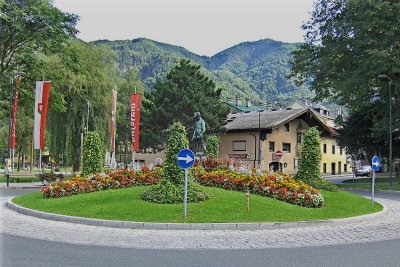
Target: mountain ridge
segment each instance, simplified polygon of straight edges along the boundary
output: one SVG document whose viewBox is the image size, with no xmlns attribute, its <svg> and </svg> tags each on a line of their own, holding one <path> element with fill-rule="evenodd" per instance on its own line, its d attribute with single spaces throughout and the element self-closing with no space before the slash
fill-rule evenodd
<svg viewBox="0 0 400 267">
<path fill-rule="evenodd" d="M 223 96 L 226 98 L 235 96 L 251 98 L 255 101 L 264 100 L 289 102 L 300 97 L 310 99 L 312 95 L 307 87 L 298 87 L 291 81 L 286 78 L 290 70 L 289 61 L 291 57 L 291 53 L 299 43 L 286 43 L 269 39 L 263 39 L 251 42 L 243 42 L 221 51 L 210 57 L 194 53 L 183 47 L 156 41 L 146 38 L 138 38 L 130 40 L 118 40 L 114 41 L 100 40 L 94 42 L 108 46 L 117 53 L 117 66 L 124 72 L 134 68 L 139 74 L 147 89 L 151 90 L 157 80 L 165 77 L 171 68 L 183 58 L 189 59 L 202 67 L 205 73 L 210 76 L 223 91 Z"/>
</svg>

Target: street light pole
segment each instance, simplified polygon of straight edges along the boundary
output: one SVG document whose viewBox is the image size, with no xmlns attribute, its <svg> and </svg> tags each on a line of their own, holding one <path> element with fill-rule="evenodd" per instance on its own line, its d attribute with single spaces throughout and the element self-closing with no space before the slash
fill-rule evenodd
<svg viewBox="0 0 400 267">
<path fill-rule="evenodd" d="M 262 167 L 261 166 L 261 144 L 260 140 L 261 134 L 261 130 L 260 117 L 261 111 L 262 110 L 258 109 L 259 120 L 258 121 L 258 168 Z"/>
<path fill-rule="evenodd" d="M 388 91 L 389 89 L 389 176 L 390 190 L 392 187 L 392 99 L 391 88 L 393 80 L 387 75 L 385 74 L 378 75 L 378 77 L 381 80 L 388 80 L 389 82 L 388 87 L 389 85 Z"/>
<path fill-rule="evenodd" d="M 8 160 L 10 160 L 11 156 L 11 133 L 12 115 L 12 109 L 13 91 L 13 77 L 10 77 L 10 97 L 9 114 L 9 127 L 8 144 Z"/>
</svg>

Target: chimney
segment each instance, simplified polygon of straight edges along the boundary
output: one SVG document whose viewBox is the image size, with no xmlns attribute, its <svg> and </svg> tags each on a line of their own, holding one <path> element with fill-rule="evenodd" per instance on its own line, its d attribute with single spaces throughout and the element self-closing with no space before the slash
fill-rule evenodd
<svg viewBox="0 0 400 267">
<path fill-rule="evenodd" d="M 246 100 L 246 107 L 251 107 L 252 105 L 249 97 L 247 97 Z"/>
<path fill-rule="evenodd" d="M 236 96 L 235 98 L 236 104 L 235 102 L 236 106 L 241 106 L 242 104 L 242 102 L 239 96 Z"/>
</svg>

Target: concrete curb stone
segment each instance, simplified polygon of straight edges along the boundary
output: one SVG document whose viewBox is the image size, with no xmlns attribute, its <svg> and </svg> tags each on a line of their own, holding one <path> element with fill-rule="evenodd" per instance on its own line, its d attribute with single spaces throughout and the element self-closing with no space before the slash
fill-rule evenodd
<svg viewBox="0 0 400 267">
<path fill-rule="evenodd" d="M 324 225 L 344 224 L 364 221 L 382 217 L 386 215 L 388 211 L 387 207 L 385 205 L 382 211 L 376 213 L 347 218 L 326 220 L 304 221 L 292 222 L 248 223 L 183 223 L 156 223 L 138 222 L 118 221 L 95 219 L 56 214 L 48 213 L 30 209 L 18 205 L 12 202 L 12 198 L 9 198 L 6 204 L 7 207 L 20 213 L 27 215 L 49 220 L 60 221 L 97 226 L 121 228 L 155 230 L 243 230 L 262 230 L 283 229 Z"/>
</svg>

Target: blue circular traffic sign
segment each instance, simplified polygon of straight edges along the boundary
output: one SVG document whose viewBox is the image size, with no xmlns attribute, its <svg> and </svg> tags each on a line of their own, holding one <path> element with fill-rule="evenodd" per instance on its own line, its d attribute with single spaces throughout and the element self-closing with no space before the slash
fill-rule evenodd
<svg viewBox="0 0 400 267">
<path fill-rule="evenodd" d="M 195 155 L 194 154 L 190 149 L 183 149 L 178 153 L 177 158 L 177 162 L 180 167 L 184 169 L 190 168 L 194 163 L 195 159 Z"/>
<path fill-rule="evenodd" d="M 380 161 L 378 157 L 376 156 L 375 155 L 372 159 L 372 169 L 375 171 L 379 171 L 380 165 Z"/>
</svg>

